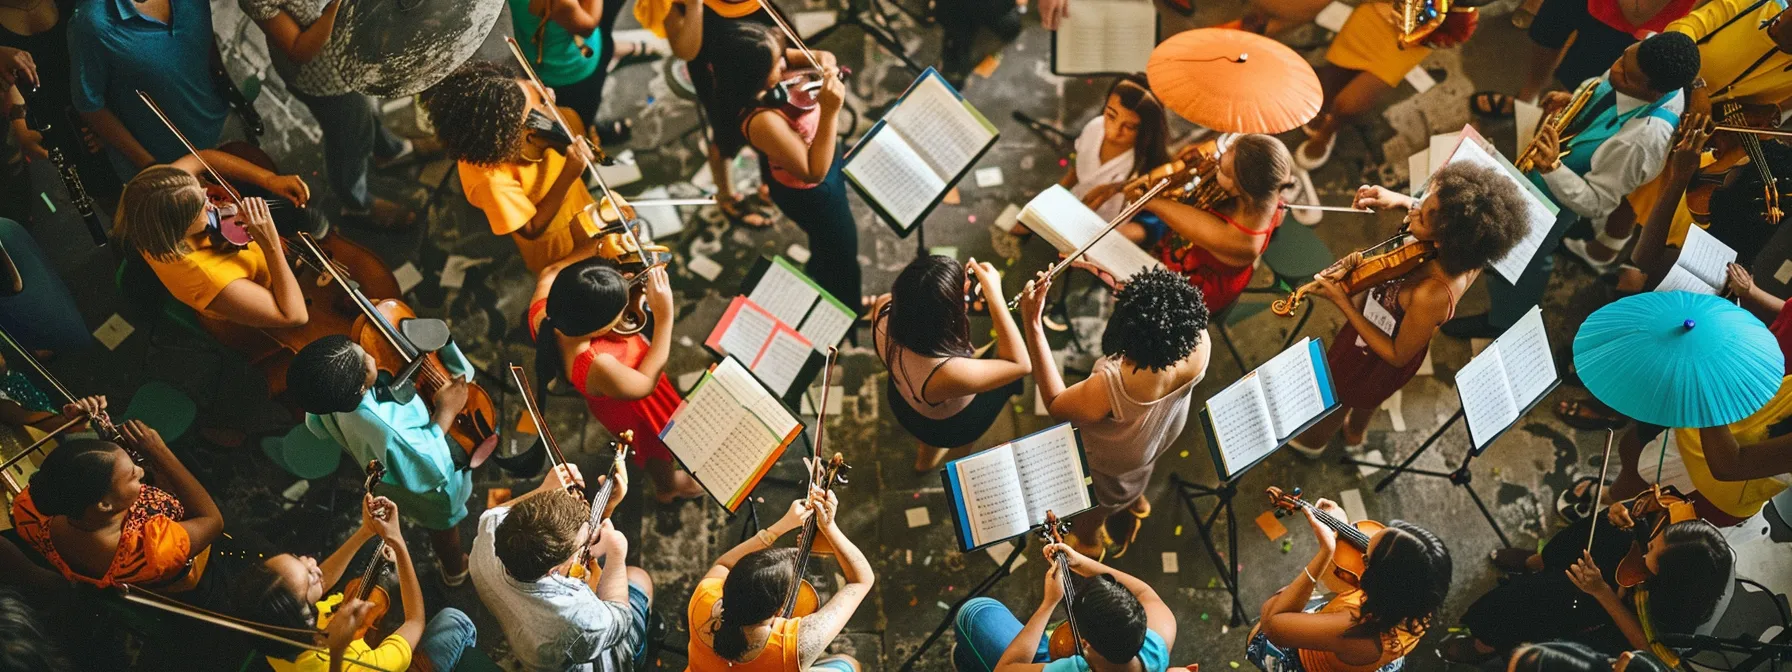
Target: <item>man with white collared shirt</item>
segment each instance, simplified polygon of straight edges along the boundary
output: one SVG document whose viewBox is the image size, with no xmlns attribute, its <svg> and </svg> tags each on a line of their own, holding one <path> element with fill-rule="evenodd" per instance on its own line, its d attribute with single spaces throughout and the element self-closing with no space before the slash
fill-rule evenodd
<svg viewBox="0 0 1792 672">
<path fill-rule="evenodd" d="M 1693 40 L 1682 33 L 1662 33 L 1630 46 L 1605 75 L 1582 84 L 1592 90 L 1586 106 L 1559 132 L 1540 128 L 1534 167 L 1525 175 L 1561 209 L 1558 220 L 1515 284 L 1496 274 L 1488 274 L 1488 285 L 1492 308 L 1489 313 L 1459 317 L 1443 325 L 1443 333 L 1458 338 L 1495 337 L 1541 301 L 1553 264 L 1552 256 L 1570 225 L 1584 217 L 1596 231 L 1602 230 L 1606 219 L 1632 190 L 1654 178 L 1662 170 L 1685 104 L 1684 88 L 1697 77 L 1700 54 Z M 1573 95 L 1554 91 L 1543 99 L 1546 112 L 1566 106 Z"/>
</svg>

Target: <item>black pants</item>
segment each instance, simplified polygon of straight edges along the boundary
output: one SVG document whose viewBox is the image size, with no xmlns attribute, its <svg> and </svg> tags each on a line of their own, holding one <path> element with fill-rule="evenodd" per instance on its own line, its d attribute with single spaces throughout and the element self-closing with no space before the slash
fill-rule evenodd
<svg viewBox="0 0 1792 672">
<path fill-rule="evenodd" d="M 1579 33 L 1555 72 L 1555 76 L 1564 87 L 1571 89 L 1588 79 L 1603 74 L 1620 58 L 1628 47 L 1637 41 L 1634 36 L 1607 25 L 1589 14 L 1586 0 L 1544 0 L 1528 32 L 1529 37 L 1539 45 L 1553 49 L 1560 49 L 1572 34 Z"/>
<path fill-rule="evenodd" d="M 1538 573 L 1513 576 L 1474 602 L 1460 620 L 1478 640 L 1502 652 L 1523 643 L 1566 639 L 1582 643 L 1613 656 L 1629 648 L 1627 640 L 1603 608 L 1573 584 L 1564 572 L 1579 559 L 1594 521 L 1599 522 L 1592 553 L 1608 582 L 1612 582 L 1618 562 L 1629 550 L 1636 536 L 1613 527 L 1602 512 L 1563 529 L 1550 539 L 1541 554 L 1546 567 Z"/>
<path fill-rule="evenodd" d="M 615 43 L 613 35 L 613 27 L 627 0 L 604 0 L 603 13 L 596 34 L 600 39 L 597 49 L 598 65 L 592 73 L 582 80 L 573 83 L 553 86 L 558 104 L 574 110 L 588 129 L 595 124 L 602 100 L 609 67 L 615 55 Z"/>
<path fill-rule="evenodd" d="M 843 161 L 837 150 L 828 175 L 821 183 L 806 189 L 788 187 L 772 179 L 768 162 L 762 153 L 760 160 L 761 173 L 769 189 L 771 198 L 781 211 L 808 234 L 811 256 L 804 269 L 822 288 L 856 312 L 862 311 L 861 279 L 862 271 L 858 258 L 858 233 L 847 197 L 847 186 L 842 170 Z"/>
</svg>

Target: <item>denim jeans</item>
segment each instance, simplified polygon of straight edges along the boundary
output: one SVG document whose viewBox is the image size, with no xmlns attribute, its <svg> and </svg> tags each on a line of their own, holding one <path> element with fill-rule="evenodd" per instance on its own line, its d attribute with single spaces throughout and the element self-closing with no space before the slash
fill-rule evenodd
<svg viewBox="0 0 1792 672">
<path fill-rule="evenodd" d="M 959 672 L 992 672 L 1003 653 L 1025 626 L 999 601 L 986 597 L 976 597 L 966 602 L 955 617 L 954 627 L 956 642 L 953 648 L 954 667 Z M 1045 662 L 1048 657 L 1048 637 L 1042 637 L 1032 662 Z"/>
<path fill-rule="evenodd" d="M 375 99 L 359 92 L 332 96 L 316 96 L 293 90 L 292 95 L 305 104 L 322 128 L 326 171 L 332 191 L 342 203 L 343 209 L 366 211 L 373 203 L 367 184 L 371 157 L 393 157 L 403 150 L 403 139 L 385 128 L 378 114 Z"/>
<path fill-rule="evenodd" d="M 421 638 L 414 650 L 414 658 L 428 659 L 430 667 L 419 667 L 414 664 L 413 669 L 432 670 L 448 672 L 455 668 L 465 650 L 477 646 L 477 635 L 475 625 L 465 613 L 449 606 L 441 610 L 427 622 Z"/>
</svg>

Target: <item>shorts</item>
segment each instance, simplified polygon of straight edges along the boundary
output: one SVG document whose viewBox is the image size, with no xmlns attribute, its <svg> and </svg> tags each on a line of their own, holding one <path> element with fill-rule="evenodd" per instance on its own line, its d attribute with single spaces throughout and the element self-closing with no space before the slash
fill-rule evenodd
<svg viewBox="0 0 1792 672">
<path fill-rule="evenodd" d="M 811 672 L 855 672 L 852 664 L 844 658 L 836 657 L 820 660 L 810 667 Z"/>
<path fill-rule="evenodd" d="M 1555 72 L 1555 76 L 1565 87 L 1572 88 L 1586 80 L 1600 75 L 1607 71 L 1637 39 L 1631 34 L 1613 28 L 1595 18 L 1589 13 L 1586 0 L 1544 0 L 1528 31 L 1528 35 L 1533 42 L 1550 49 L 1560 49 L 1566 44 L 1570 35 L 1579 33 Z"/>
<path fill-rule="evenodd" d="M 632 647 L 634 652 L 632 658 L 636 669 L 643 669 L 647 658 L 647 648 L 646 643 L 650 605 L 650 600 L 646 592 L 632 582 L 628 586 L 628 600 L 631 614 L 628 635 L 621 646 Z M 853 672 L 849 669 L 842 672 Z"/>
</svg>

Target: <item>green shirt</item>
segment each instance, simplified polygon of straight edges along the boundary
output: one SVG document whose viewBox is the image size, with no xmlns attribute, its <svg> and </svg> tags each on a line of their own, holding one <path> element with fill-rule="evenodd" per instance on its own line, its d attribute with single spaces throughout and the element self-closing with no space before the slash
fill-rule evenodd
<svg viewBox="0 0 1792 672">
<path fill-rule="evenodd" d="M 586 40 L 592 51 L 589 57 L 582 55 L 571 34 L 559 25 L 529 13 L 530 0 L 508 0 L 515 38 L 523 53 L 544 83 L 550 86 L 562 86 L 577 83 L 592 75 L 597 70 L 601 35 L 595 31 Z M 541 30 L 542 44 L 538 47 L 535 40 Z"/>
</svg>

